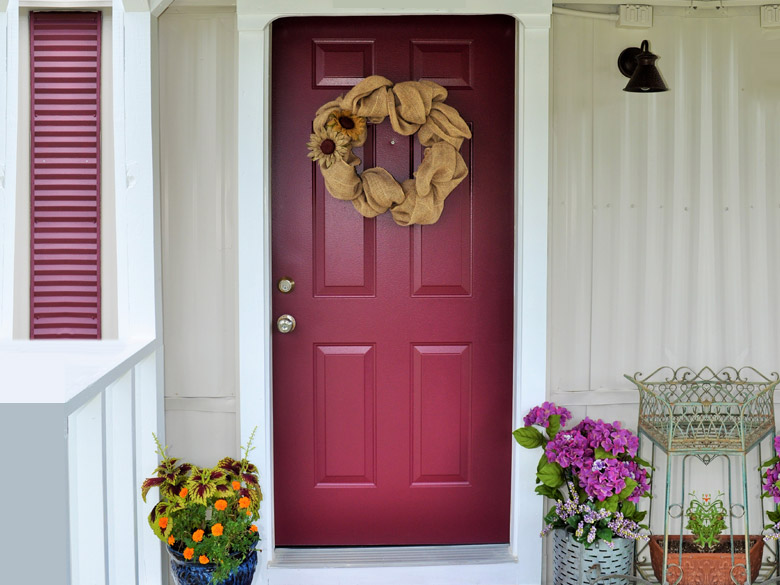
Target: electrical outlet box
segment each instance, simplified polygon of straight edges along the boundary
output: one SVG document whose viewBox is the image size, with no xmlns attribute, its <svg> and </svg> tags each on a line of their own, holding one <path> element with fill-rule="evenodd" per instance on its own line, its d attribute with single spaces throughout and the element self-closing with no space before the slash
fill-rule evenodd
<svg viewBox="0 0 780 585">
<path fill-rule="evenodd" d="M 653 23 L 653 11 L 652 6 L 644 5 L 620 5 L 619 10 L 619 17 L 617 25 L 621 27 L 634 28 L 651 28 Z"/>
<path fill-rule="evenodd" d="M 776 4 L 774 5 L 767 5 L 761 6 L 761 26 L 764 28 L 780 28 L 780 5 Z"/>
</svg>

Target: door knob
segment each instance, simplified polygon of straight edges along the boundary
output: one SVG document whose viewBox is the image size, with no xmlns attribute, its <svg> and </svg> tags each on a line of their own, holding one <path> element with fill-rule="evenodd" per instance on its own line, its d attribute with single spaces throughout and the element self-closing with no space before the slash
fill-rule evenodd
<svg viewBox="0 0 780 585">
<path fill-rule="evenodd" d="M 296 323 L 295 319 L 292 315 L 286 314 L 282 314 L 277 320 L 277 327 L 278 331 L 285 334 L 289 333 L 295 329 Z"/>
</svg>

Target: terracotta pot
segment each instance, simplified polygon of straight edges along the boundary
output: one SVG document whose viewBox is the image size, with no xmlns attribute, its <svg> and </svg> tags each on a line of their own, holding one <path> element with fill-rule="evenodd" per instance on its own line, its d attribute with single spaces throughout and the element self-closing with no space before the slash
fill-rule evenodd
<svg viewBox="0 0 780 585">
<path fill-rule="evenodd" d="M 734 585 L 730 575 L 732 566 L 731 553 L 683 552 L 681 564 L 683 575 L 680 585 Z M 655 576 L 661 583 L 663 562 L 663 535 L 652 535 L 649 544 L 652 565 Z M 762 537 L 758 535 L 751 535 L 750 540 L 751 544 L 750 551 L 751 583 L 755 582 L 760 569 L 764 543 Z M 667 559 L 667 582 L 673 584 L 679 578 L 678 553 L 669 553 Z M 738 566 L 733 573 L 738 583 L 745 583 L 745 569 Z M 734 554 L 734 565 L 745 564 L 745 553 Z M 684 542 L 690 542 L 695 538 L 691 535 L 684 535 Z M 720 542 L 728 542 L 728 535 L 720 535 Z M 670 536 L 668 540 L 679 539 L 679 536 Z M 741 537 L 734 535 L 734 541 Z"/>
</svg>

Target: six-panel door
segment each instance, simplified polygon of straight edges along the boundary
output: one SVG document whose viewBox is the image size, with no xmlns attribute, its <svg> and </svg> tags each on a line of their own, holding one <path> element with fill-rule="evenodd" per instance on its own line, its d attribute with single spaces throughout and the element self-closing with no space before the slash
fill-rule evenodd
<svg viewBox="0 0 780 585">
<path fill-rule="evenodd" d="M 480 17 L 290 18 L 273 23 L 272 104 L 273 319 L 288 313 L 297 320 L 291 333 L 273 332 L 275 531 L 278 546 L 494 543 L 509 541 L 513 330 L 514 22 L 510 17 Z M 316 167 L 306 156 L 312 118 L 317 109 L 372 73 L 396 81 L 429 79 L 448 89 L 447 103 L 458 109 L 474 133 L 460 150 L 470 170 L 469 177 L 450 195 L 437 225 L 398 227 L 388 213 L 372 220 L 361 217 L 349 203 L 331 198 Z M 356 150 L 365 168 L 384 166 L 399 182 L 412 176 L 423 155 L 416 138 L 396 135 L 388 122 L 370 127 L 366 145 Z M 292 292 L 282 293 L 275 284 L 285 276 L 295 282 Z"/>
</svg>

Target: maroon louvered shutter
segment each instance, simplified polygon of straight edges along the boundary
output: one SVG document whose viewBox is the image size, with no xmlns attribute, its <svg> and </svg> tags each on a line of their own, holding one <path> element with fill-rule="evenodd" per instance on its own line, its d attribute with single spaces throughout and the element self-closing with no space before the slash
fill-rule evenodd
<svg viewBox="0 0 780 585">
<path fill-rule="evenodd" d="M 31 338 L 100 338 L 100 37 L 101 13 L 34 12 L 30 19 L 31 73 Z"/>
</svg>

